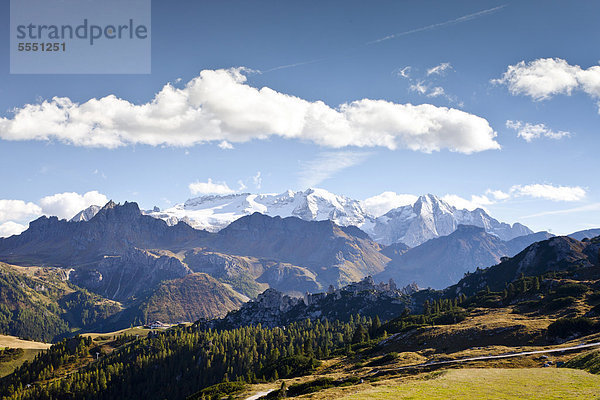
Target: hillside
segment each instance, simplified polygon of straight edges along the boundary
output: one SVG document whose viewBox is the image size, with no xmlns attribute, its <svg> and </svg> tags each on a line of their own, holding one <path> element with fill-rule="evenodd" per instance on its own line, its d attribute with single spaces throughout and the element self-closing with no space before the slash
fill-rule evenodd
<svg viewBox="0 0 600 400">
<path fill-rule="evenodd" d="M 200 319 L 206 319 L 224 316 L 227 312 L 237 309 L 247 300 L 215 279 L 206 274 L 200 273 L 195 273 L 175 280 L 162 282 L 159 286 L 139 308 L 143 321 L 149 322 L 158 320 L 165 323 L 176 323 L 182 321 L 194 322 Z"/>
<path fill-rule="evenodd" d="M 98 328 L 104 319 L 111 317 L 121 311 L 121 304 L 105 299 L 67 282 L 65 271 L 52 268 L 26 268 L 0 263 L 0 333 L 10 335 L 49 342 L 58 338 L 71 334 L 73 330 Z"/>
</svg>

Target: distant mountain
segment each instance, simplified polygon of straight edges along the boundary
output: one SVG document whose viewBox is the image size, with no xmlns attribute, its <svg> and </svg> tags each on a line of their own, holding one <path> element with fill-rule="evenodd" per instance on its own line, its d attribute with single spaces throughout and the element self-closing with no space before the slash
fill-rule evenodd
<svg viewBox="0 0 600 400">
<path fill-rule="evenodd" d="M 509 251 L 507 255 L 512 257 L 533 243 L 541 241 L 546 240 L 555 236 L 554 234 L 544 231 L 534 233 L 517 237 L 506 242 Z"/>
<path fill-rule="evenodd" d="M 494 291 L 502 291 L 508 283 L 512 282 L 519 278 L 522 274 L 526 276 L 536 276 L 551 271 L 572 270 L 580 268 L 580 278 L 585 279 L 585 274 L 590 273 L 598 280 L 600 263 L 600 238 L 596 238 L 589 241 L 579 241 L 566 236 L 558 236 L 539 242 L 534 243 L 515 256 L 504 260 L 498 264 L 467 275 L 456 284 L 446 289 L 449 296 L 454 296 L 463 293 L 469 296 L 487 287 Z"/>
<path fill-rule="evenodd" d="M 449 235 L 432 239 L 416 247 L 395 254 L 385 253 L 392 259 L 383 272 L 374 277 L 379 280 L 386 280 L 392 278 L 402 286 L 414 281 L 421 287 L 430 287 L 440 289 L 458 282 L 467 272 L 471 272 L 479 268 L 484 268 L 499 263 L 502 257 L 514 255 L 532 243 L 537 241 L 546 239 L 550 234 L 542 232 L 519 237 L 506 242 L 487 232 L 483 228 L 470 225 L 458 225 L 457 229 Z"/>
<path fill-rule="evenodd" d="M 397 258 L 407 252 L 410 248 L 409 246 L 403 243 L 399 242 L 384 247 L 381 251 L 381 253 L 388 257 L 392 259 Z"/>
<path fill-rule="evenodd" d="M 178 249 L 189 247 L 194 247 L 210 234 L 206 232 L 193 229 L 183 222 L 169 227 L 164 221 L 142 215 L 137 204 L 128 202 L 118 205 L 110 201 L 89 221 L 75 222 L 60 220 L 55 217 L 41 217 L 29 224 L 29 228 L 21 234 L 0 240 L 0 259 L 17 264 L 28 265 L 50 265 L 67 267 L 100 260 L 108 256 L 118 256 L 134 248 L 147 249 L 161 248 Z"/>
<path fill-rule="evenodd" d="M 484 228 L 486 232 L 490 233 L 503 240 L 509 240 L 519 236 L 527 235 L 533 233 L 530 229 L 518 223 L 511 225 L 502 223 L 491 217 L 483 210 L 479 208 L 472 211 L 464 210 L 459 210 L 433 195 L 429 194 L 419 197 L 415 204 L 401 207 L 392 210 L 382 216 L 377 218 L 374 226 L 367 231 L 375 241 L 385 244 L 401 242 L 411 247 L 415 247 L 433 238 L 449 235 L 456 230 L 459 225 L 471 225 Z"/>
<path fill-rule="evenodd" d="M 401 242 L 413 247 L 433 238 L 447 235 L 453 232 L 460 223 L 479 226 L 503 240 L 507 240 L 533 232 L 526 227 L 516 222 L 513 226 L 498 221 L 491 217 L 483 209 L 469 210 L 459 210 L 433 195 L 426 195 L 419 197 L 415 204 L 396 208 L 377 218 L 367 212 L 362 202 L 334 194 L 322 189 L 310 189 L 297 192 L 288 191 L 281 194 L 237 194 L 221 196 L 213 195 L 194 198 L 163 211 L 157 210 L 149 211 L 145 214 L 165 220 L 169 225 L 182 221 L 196 228 L 216 232 L 243 216 L 258 212 L 265 215 L 285 217 L 294 216 L 307 221 L 315 221 L 330 220 L 340 226 L 356 226 L 367 233 L 376 241 L 386 245 Z"/>
<path fill-rule="evenodd" d="M 582 240 L 586 238 L 591 239 L 595 237 L 600 236 L 600 228 L 596 228 L 598 229 L 591 229 L 579 231 L 573 233 L 567 236 L 577 240 Z"/>
</svg>

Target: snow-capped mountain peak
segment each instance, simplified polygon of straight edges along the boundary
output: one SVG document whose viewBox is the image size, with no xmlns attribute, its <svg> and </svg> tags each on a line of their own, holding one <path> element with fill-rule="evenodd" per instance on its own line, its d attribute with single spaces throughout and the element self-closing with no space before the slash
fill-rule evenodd
<svg viewBox="0 0 600 400">
<path fill-rule="evenodd" d="M 428 194 L 418 197 L 414 204 L 398 207 L 377 218 L 370 214 L 361 201 L 334 194 L 326 190 L 317 188 L 310 188 L 304 191 L 286 191 L 280 194 L 256 194 L 244 193 L 225 195 L 207 195 L 193 198 L 162 211 L 156 208 L 144 214 L 165 220 L 170 226 L 182 221 L 196 228 L 216 232 L 243 216 L 258 212 L 264 215 L 286 217 L 293 216 L 309 221 L 330 220 L 341 226 L 355 225 L 370 235 L 374 240 L 386 245 L 401 242 L 413 247 L 433 238 L 449 235 L 456 230 L 459 225 L 472 225 L 480 227 L 504 240 L 532 233 L 527 227 L 517 223 L 511 225 L 497 221 L 480 208 L 474 210 L 458 209 L 435 195 Z M 87 221 L 97 213 L 100 207 L 92 206 L 76 215 L 72 221 Z"/>
<path fill-rule="evenodd" d="M 87 208 L 81 211 L 71 218 L 70 221 L 75 222 L 88 221 L 96 215 L 101 208 L 102 210 L 102 206 L 94 205 L 92 205 Z"/>
<path fill-rule="evenodd" d="M 517 223 L 512 226 L 506 223 L 502 223 L 491 217 L 481 207 L 472 211 L 464 209 L 460 210 L 434 195 L 428 194 L 419 197 L 414 204 L 397 208 L 390 211 L 377 219 L 374 227 L 368 232 L 374 240 L 387 244 L 401 242 L 413 247 L 437 237 L 449 235 L 457 229 L 458 225 L 472 225 L 484 228 L 487 232 L 495 235 L 504 240 L 509 240 L 515 237 L 533 233 L 529 228 Z"/>
<path fill-rule="evenodd" d="M 331 193 L 323 189 L 311 188 L 304 191 L 293 192 L 289 190 L 279 194 L 255 194 L 245 193 L 219 196 L 215 195 L 203 196 L 187 200 L 186 202 L 160 212 L 147 212 L 148 215 L 163 219 L 170 223 L 174 223 L 185 218 L 189 224 L 196 228 L 212 231 L 218 231 L 242 216 L 257 212 L 271 216 L 295 216 L 305 220 L 325 220 L 329 219 L 340 225 L 363 225 L 368 215 L 359 201 L 354 200 Z"/>
</svg>

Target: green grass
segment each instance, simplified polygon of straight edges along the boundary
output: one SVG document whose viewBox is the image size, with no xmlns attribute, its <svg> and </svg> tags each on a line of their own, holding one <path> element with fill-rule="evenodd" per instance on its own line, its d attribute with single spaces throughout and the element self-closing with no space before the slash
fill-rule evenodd
<svg viewBox="0 0 600 400">
<path fill-rule="evenodd" d="M 590 374 L 584 371 L 568 369 L 544 368 L 546 369 L 463 369 L 449 370 L 441 374 L 429 375 L 430 379 L 412 380 L 405 383 L 385 384 L 345 397 L 347 399 L 426 399 L 430 400 L 439 399 L 587 399 L 600 399 L 600 376 Z"/>
<path fill-rule="evenodd" d="M 594 374 L 600 374 L 600 350 L 595 350 L 577 356 L 570 360 L 565 364 L 565 367 L 570 368 L 582 369 Z"/>
<path fill-rule="evenodd" d="M 21 366 L 23 362 L 27 361 L 31 362 L 37 354 L 44 350 L 38 349 L 23 349 L 23 354 L 17 358 L 4 362 L 0 362 L 0 378 L 1 378 L 12 373 L 15 368 Z"/>
</svg>

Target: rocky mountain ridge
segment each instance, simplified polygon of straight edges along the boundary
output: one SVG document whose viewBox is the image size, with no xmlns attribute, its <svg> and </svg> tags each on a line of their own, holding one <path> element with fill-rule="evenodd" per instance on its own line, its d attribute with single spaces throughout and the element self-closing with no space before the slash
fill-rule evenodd
<svg viewBox="0 0 600 400">
<path fill-rule="evenodd" d="M 527 276 L 535 276 L 554 271 L 571 271 L 583 279 L 588 275 L 592 276 L 596 279 L 600 278 L 600 236 L 592 239 L 585 239 L 581 241 L 565 236 L 558 236 L 534 243 L 513 257 L 504 259 L 498 264 L 468 274 L 456 284 L 444 290 L 448 295 L 453 296 L 463 293 L 469 296 L 487 287 L 494 291 L 502 291 L 507 284 L 516 280 L 522 275 Z"/>
<path fill-rule="evenodd" d="M 211 321 L 202 321 L 207 327 L 228 329 L 260 324 L 267 327 L 283 326 L 290 323 L 307 319 L 322 319 L 347 321 L 357 314 L 374 317 L 378 316 L 383 320 L 389 319 L 399 315 L 410 306 L 410 295 L 419 289 L 413 284 L 399 290 L 393 282 L 375 284 L 373 277 L 369 276 L 360 281 L 337 289 L 332 287 L 325 293 L 307 294 L 302 298 L 290 297 L 274 289 L 269 289 L 261 294 L 254 300 L 246 303 L 238 310 L 229 312 L 224 318 Z"/>
</svg>

